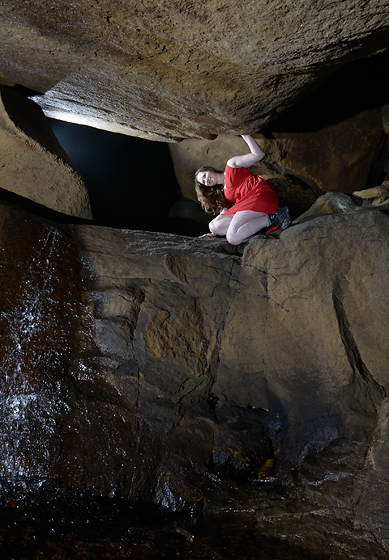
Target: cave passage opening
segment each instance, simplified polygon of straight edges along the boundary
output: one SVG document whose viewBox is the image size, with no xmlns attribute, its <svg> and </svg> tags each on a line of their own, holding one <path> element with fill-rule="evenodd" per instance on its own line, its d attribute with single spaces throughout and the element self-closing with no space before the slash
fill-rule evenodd
<svg viewBox="0 0 389 560">
<path fill-rule="evenodd" d="M 126 229 L 154 231 L 195 236 L 204 232 L 204 226 L 192 220 L 178 217 L 171 209 L 182 198 L 179 185 L 176 178 L 168 144 L 163 142 L 155 142 L 135 137 L 123 135 L 83 125 L 75 124 L 49 118 L 49 124 L 57 139 L 80 174 L 87 188 L 89 193 L 94 220 L 97 225 Z"/>
<path fill-rule="evenodd" d="M 134 229 L 194 236 L 207 232 L 208 215 L 200 216 L 195 220 L 174 211 L 182 199 L 181 189 L 176 177 L 168 143 L 152 141 L 49 118 L 49 123 L 57 139 L 80 174 L 89 192 L 94 221 L 98 225 L 126 229 Z M 383 76 L 389 61 L 389 54 L 383 53 L 372 57 L 359 59 L 349 62 L 339 69 L 313 92 L 298 101 L 281 115 L 263 133 L 271 136 L 273 132 L 306 132 L 318 130 L 343 120 L 368 108 L 381 107 L 389 103 L 387 88 L 383 86 Z M 195 206 L 201 212 L 194 201 L 184 201 Z"/>
</svg>

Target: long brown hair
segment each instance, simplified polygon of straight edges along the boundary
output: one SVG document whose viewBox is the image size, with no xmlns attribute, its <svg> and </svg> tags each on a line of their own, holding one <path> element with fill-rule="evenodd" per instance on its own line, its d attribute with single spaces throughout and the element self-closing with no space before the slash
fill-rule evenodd
<svg viewBox="0 0 389 560">
<path fill-rule="evenodd" d="M 195 188 L 197 197 L 203 209 L 208 213 L 214 215 L 218 215 L 223 209 L 230 206 L 224 196 L 223 189 L 223 185 L 220 184 L 209 187 L 204 185 L 198 181 L 197 176 L 200 172 L 211 171 L 218 173 L 213 167 L 203 166 L 195 172 Z"/>
</svg>

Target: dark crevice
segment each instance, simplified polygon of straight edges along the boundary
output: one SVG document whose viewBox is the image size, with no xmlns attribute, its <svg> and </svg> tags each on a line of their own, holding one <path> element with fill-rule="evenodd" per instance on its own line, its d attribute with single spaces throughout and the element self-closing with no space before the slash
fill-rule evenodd
<svg viewBox="0 0 389 560">
<path fill-rule="evenodd" d="M 333 303 L 338 323 L 341 339 L 347 355 L 349 362 L 354 373 L 358 373 L 367 386 L 376 391 L 381 398 L 385 398 L 386 394 L 385 389 L 376 381 L 367 367 L 364 362 L 359 351 L 357 344 L 353 336 L 346 312 L 343 305 L 341 288 L 336 284 L 333 289 Z"/>
</svg>

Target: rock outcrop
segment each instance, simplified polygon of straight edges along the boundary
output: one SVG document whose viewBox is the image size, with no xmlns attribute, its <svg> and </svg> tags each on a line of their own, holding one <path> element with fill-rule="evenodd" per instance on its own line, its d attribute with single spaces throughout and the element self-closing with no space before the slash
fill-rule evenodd
<svg viewBox="0 0 389 560">
<path fill-rule="evenodd" d="M 86 487 L 99 495 L 153 502 L 177 511 L 202 508 L 205 513 L 241 512 L 250 517 L 258 532 L 279 536 L 313 553 L 331 549 L 332 558 L 384 557 L 387 553 L 388 445 L 388 246 L 389 224 L 386 206 L 317 217 L 284 231 L 280 237 L 256 237 L 243 247 L 233 248 L 220 238 L 195 239 L 171 235 L 79 225 L 59 227 L 2 204 L 2 234 L 3 274 L 10 289 L 2 291 L 2 415 L 7 417 L 1 432 L 2 476 L 35 480 L 54 477 L 71 486 Z"/>
<path fill-rule="evenodd" d="M 0 188 L 27 199 L 59 213 L 87 220 L 92 220 L 92 215 L 88 191 L 79 174 L 72 165 L 69 159 L 51 130 L 46 118 L 39 107 L 23 95 L 11 88 L 1 87 L 0 95 Z"/>
<path fill-rule="evenodd" d="M 9 0 L 0 7 L 2 57 L 0 68 L 0 82 L 7 85 L 19 84 L 36 91 L 38 101 L 47 115 L 109 130 L 156 140 L 177 140 L 181 138 L 211 138 L 218 134 L 236 134 L 256 132 L 271 122 L 289 107 L 325 82 L 337 70 L 356 60 L 388 52 L 388 3 L 384 0 L 361 2 L 346 0 L 335 3 L 327 1 L 308 5 L 304 0 L 287 3 L 277 0 L 259 5 L 256 0 L 247 0 L 237 8 L 234 1 L 209 0 L 205 3 L 195 3 L 191 0 L 171 1 L 148 0 L 131 4 L 127 1 L 43 0 L 34 4 L 18 0 Z"/>
<path fill-rule="evenodd" d="M 378 206 L 385 203 L 389 197 L 389 181 L 385 180 L 378 186 L 367 189 L 361 191 L 357 191 L 353 193 L 355 197 L 365 200 L 369 200 L 373 206 Z"/>
</svg>

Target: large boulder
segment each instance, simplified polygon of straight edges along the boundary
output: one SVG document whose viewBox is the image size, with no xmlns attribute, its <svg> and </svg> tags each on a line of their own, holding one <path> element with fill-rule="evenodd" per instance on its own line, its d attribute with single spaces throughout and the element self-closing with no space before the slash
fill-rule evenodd
<svg viewBox="0 0 389 560">
<path fill-rule="evenodd" d="M 388 459 L 388 320 L 388 247 L 389 225 L 385 207 L 317 217 L 283 231 L 280 237 L 257 237 L 237 249 L 220 238 L 195 239 L 171 235 L 80 225 L 58 227 L 2 204 L 2 239 L 4 289 L 1 294 L 2 366 L 1 479 L 35 481 L 55 477 L 67 485 L 86 488 L 99 495 L 155 503 L 176 511 L 203 508 L 205 513 L 243 512 L 264 535 L 279 535 L 315 554 L 330 548 L 334 558 L 384 557 L 387 540 Z"/>
<path fill-rule="evenodd" d="M 176 140 L 182 138 L 209 138 L 217 134 L 237 134 L 257 131 L 324 82 L 336 70 L 355 60 L 388 52 L 387 22 L 389 9 L 387 1 L 363 2 L 344 0 L 336 3 L 328 1 L 307 4 L 304 0 L 286 3 L 280 0 L 258 4 L 257 0 L 246 0 L 237 7 L 234 1 L 209 0 L 205 3 L 195 3 L 191 0 L 172 1 L 146 0 L 136 3 L 125 0 L 92 2 L 85 0 L 42 0 L 38 3 L 27 3 L 22 0 L 9 0 L 0 6 L 0 38 L 2 49 L 0 80 L 5 85 L 19 84 L 42 94 L 37 99 L 47 115 L 117 132 L 158 140 Z"/>
<path fill-rule="evenodd" d="M 42 110 L 34 103 L 11 87 L 0 87 L 0 188 L 13 194 L 60 213 L 79 218 L 91 220 L 92 216 L 88 190 L 81 177 L 72 164 L 53 133 Z"/>
</svg>

